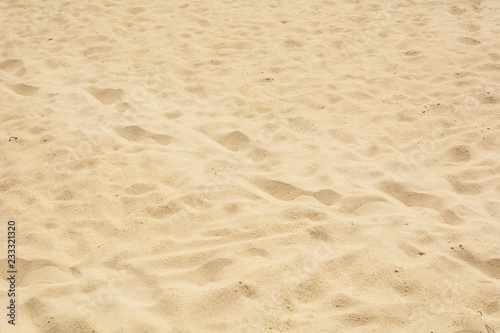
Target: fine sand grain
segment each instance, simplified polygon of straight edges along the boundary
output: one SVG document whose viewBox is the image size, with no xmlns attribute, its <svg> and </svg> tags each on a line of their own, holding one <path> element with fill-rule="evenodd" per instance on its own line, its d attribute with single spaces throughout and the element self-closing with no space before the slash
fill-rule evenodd
<svg viewBox="0 0 500 333">
<path fill-rule="evenodd" d="M 228 332 L 449 332 L 500 333 L 500 1 L 432 1 L 226 0 L 110 1 L 3 0 L 0 4 L 0 277 L 0 332 L 100 332 Z M 16 326 L 7 324 L 7 223 L 15 219 L 17 227 Z"/>
</svg>

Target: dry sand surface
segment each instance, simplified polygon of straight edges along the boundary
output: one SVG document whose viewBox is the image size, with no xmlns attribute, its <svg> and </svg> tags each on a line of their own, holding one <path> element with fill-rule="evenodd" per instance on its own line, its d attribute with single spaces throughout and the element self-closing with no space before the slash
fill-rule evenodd
<svg viewBox="0 0 500 333">
<path fill-rule="evenodd" d="M 236 332 L 500 332 L 500 1 L 364 1 L 304 0 L 34 1 L 3 0 L 0 5 L 0 246 L 0 332 L 34 332 Z M 16 221 L 16 327 L 7 324 L 7 221 Z"/>
</svg>

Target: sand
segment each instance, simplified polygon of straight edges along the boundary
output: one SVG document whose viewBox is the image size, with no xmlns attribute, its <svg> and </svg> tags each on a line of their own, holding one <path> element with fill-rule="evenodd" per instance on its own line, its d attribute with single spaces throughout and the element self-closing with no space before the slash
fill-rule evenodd
<svg viewBox="0 0 500 333">
<path fill-rule="evenodd" d="M 224 0 L 172 1 L 2 1 L 0 5 L 0 197 L 1 216 L 0 283 L 1 332 L 479 332 L 500 332 L 500 1 L 262 1 Z M 7 221 L 17 222 L 16 326 L 7 323 Z"/>
</svg>

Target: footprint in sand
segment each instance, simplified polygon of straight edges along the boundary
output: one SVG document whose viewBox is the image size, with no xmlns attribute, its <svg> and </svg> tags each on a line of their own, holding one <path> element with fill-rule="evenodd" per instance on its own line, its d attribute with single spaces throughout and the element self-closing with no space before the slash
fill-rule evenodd
<svg viewBox="0 0 500 333">
<path fill-rule="evenodd" d="M 0 63 L 0 70 L 3 71 L 12 72 L 16 70 L 22 66 L 23 64 L 22 60 L 18 59 L 7 59 L 1 62 Z"/>
<path fill-rule="evenodd" d="M 121 99 L 123 95 L 123 91 L 122 89 L 118 89 L 104 88 L 105 89 L 94 87 L 96 86 L 92 86 L 87 88 L 87 91 L 103 104 L 109 105 Z"/>
<path fill-rule="evenodd" d="M 150 138 L 156 141 L 161 144 L 166 145 L 170 144 L 173 139 L 174 138 L 168 135 L 154 133 L 146 130 L 138 126 L 128 126 L 124 127 L 116 128 L 116 132 L 121 136 L 128 140 L 137 142 L 142 141 L 148 138 Z"/>
<path fill-rule="evenodd" d="M 250 142 L 249 138 L 241 132 L 239 131 L 234 131 L 226 135 L 219 137 L 219 138 L 215 140 L 228 149 L 234 151 L 238 151 L 246 147 Z"/>
<path fill-rule="evenodd" d="M 24 84 L 15 84 L 17 85 L 12 85 L 10 86 L 11 90 L 15 92 L 17 94 L 23 96 L 32 96 L 36 94 L 39 90 L 39 88 L 37 87 L 32 86 Z"/>
<path fill-rule="evenodd" d="M 306 191 L 290 184 L 284 182 L 271 180 L 264 178 L 258 178 L 253 180 L 253 184 L 265 192 L 281 200 L 287 201 L 291 201 L 302 195 L 309 195 L 315 197 L 318 201 L 327 206 L 333 205 L 340 198 L 339 194 L 332 190 L 326 189 L 315 192 L 313 191 Z"/>
</svg>

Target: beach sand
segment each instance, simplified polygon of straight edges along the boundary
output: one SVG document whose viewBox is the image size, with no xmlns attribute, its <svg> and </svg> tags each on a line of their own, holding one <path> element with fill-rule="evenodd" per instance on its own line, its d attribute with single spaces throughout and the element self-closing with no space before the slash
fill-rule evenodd
<svg viewBox="0 0 500 333">
<path fill-rule="evenodd" d="M 500 332 L 500 1 L 262 1 L 225 0 L 172 1 L 2 1 L 0 5 L 0 199 L 1 215 L 0 284 L 1 332 L 430 332 Z M 9 324 L 7 229 L 9 219 L 16 222 L 15 326 Z"/>
</svg>

